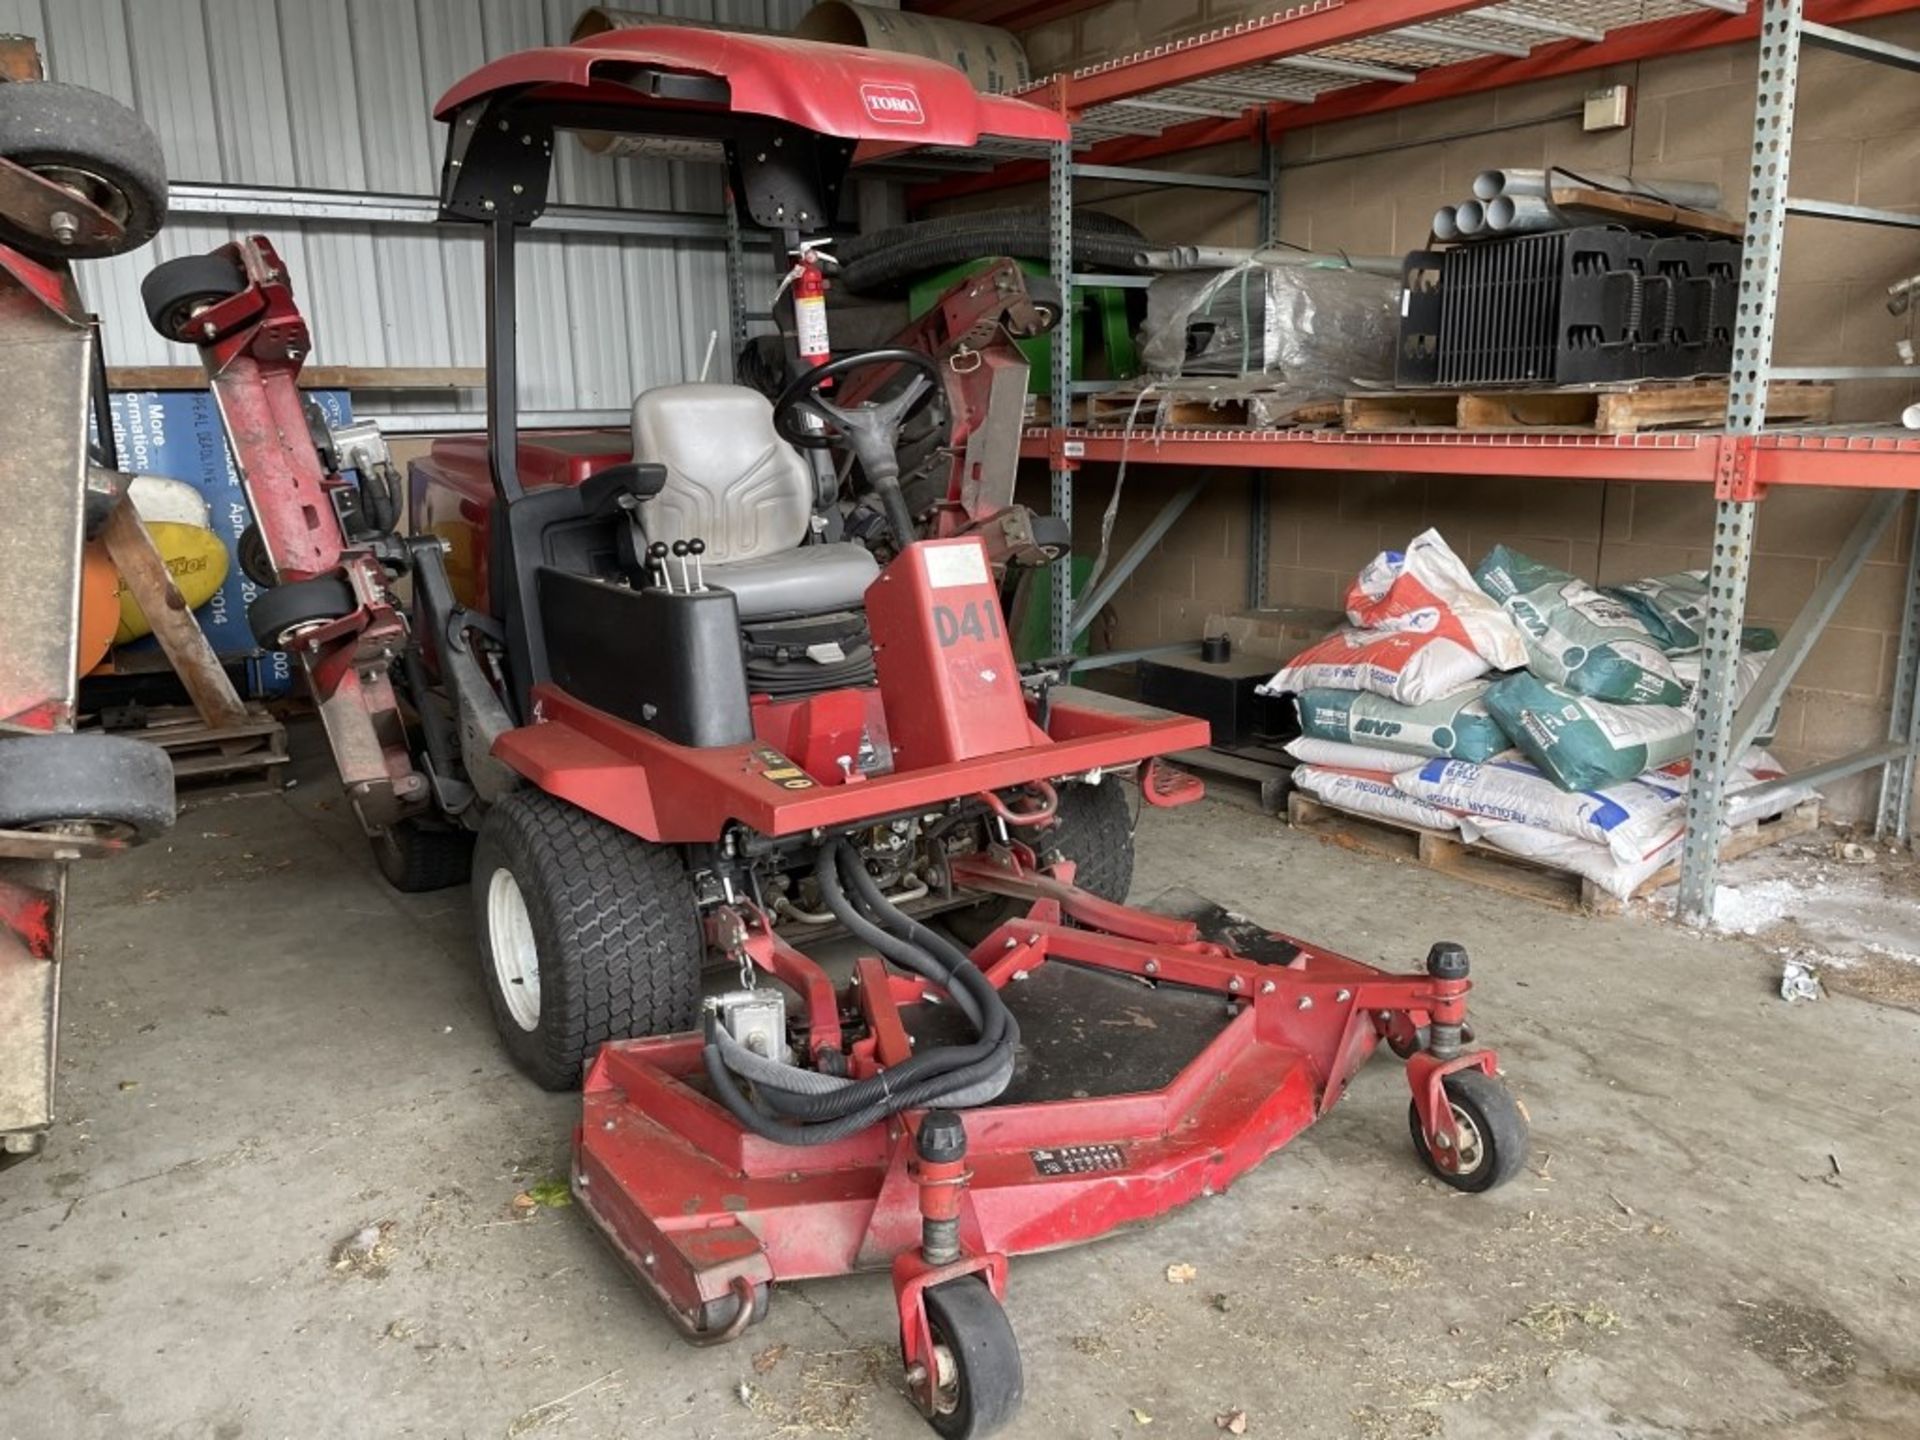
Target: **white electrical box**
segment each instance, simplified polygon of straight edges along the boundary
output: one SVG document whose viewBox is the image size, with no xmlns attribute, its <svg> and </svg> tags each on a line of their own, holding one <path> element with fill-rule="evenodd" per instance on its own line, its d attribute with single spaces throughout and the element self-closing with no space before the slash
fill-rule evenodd
<svg viewBox="0 0 1920 1440">
<path fill-rule="evenodd" d="M 1625 84 L 1619 84 L 1602 89 L 1590 91 L 1585 96 L 1583 115 L 1583 130 L 1590 132 L 1623 129 L 1631 123 L 1632 101 L 1632 88 Z"/>
</svg>

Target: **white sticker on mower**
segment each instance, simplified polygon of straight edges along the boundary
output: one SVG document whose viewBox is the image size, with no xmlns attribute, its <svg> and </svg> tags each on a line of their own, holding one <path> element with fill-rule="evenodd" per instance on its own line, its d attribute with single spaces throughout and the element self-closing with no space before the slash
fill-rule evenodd
<svg viewBox="0 0 1920 1440">
<path fill-rule="evenodd" d="M 929 585 L 936 589 L 991 583 L 984 551 L 978 543 L 926 546 L 923 551 Z"/>
</svg>

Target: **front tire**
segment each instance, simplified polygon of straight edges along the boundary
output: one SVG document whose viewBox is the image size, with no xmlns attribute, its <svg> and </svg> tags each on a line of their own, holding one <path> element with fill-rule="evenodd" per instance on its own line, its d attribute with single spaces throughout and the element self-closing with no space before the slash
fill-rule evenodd
<svg viewBox="0 0 1920 1440">
<path fill-rule="evenodd" d="M 483 980 L 502 1040 L 516 1064 L 545 1089 L 564 1090 L 578 1086 L 585 1066 L 606 1041 L 689 1030 L 697 1019 L 705 945 L 693 890 L 677 850 L 641 839 L 544 792 L 520 789 L 501 800 L 486 816 L 473 854 L 472 893 Z"/>
</svg>

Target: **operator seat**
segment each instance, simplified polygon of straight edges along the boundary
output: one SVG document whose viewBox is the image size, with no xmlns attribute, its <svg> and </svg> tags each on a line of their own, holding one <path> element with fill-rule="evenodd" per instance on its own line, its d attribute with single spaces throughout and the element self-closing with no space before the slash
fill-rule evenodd
<svg viewBox="0 0 1920 1440">
<path fill-rule="evenodd" d="M 775 433 L 771 402 L 758 391 L 737 385 L 690 383 L 651 388 L 637 397 L 632 414 L 633 461 L 664 464 L 668 475 L 663 490 L 640 508 L 648 542 L 704 541 L 704 581 L 733 592 L 743 623 L 860 610 L 865 590 L 879 572 L 872 553 L 856 543 L 808 544 L 815 505 L 815 478 L 807 459 Z"/>
<path fill-rule="evenodd" d="M 736 600 L 749 690 L 784 699 L 874 683 L 874 660 L 864 609 L 864 593 L 880 572 L 873 554 L 856 542 L 810 543 L 817 485 L 809 462 L 775 432 L 770 399 L 757 391 L 737 385 L 692 383 L 655 387 L 637 397 L 632 416 L 633 461 L 663 465 L 668 477 L 659 493 L 638 507 L 647 543 L 702 539 L 704 583 L 731 591 Z M 679 585 L 677 562 L 670 561 L 672 584 Z"/>
</svg>

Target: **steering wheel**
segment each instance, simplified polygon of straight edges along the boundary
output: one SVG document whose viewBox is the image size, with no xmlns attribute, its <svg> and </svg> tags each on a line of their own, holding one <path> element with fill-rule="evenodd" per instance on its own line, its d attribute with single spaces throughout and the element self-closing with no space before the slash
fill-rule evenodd
<svg viewBox="0 0 1920 1440">
<path fill-rule="evenodd" d="M 899 547 L 913 540 L 913 522 L 899 485 L 898 438 L 904 423 L 933 399 L 941 383 L 940 369 L 932 357 L 915 349 L 893 348 L 850 353 L 812 368 L 793 380 L 774 401 L 773 419 L 776 432 L 791 445 L 817 451 L 842 443 L 856 456 L 869 487 L 881 501 Z M 819 393 L 823 383 L 875 365 L 904 366 L 917 371 L 897 394 L 883 401 L 842 406 Z M 817 430 L 802 423 L 802 416 L 820 422 Z"/>
</svg>

